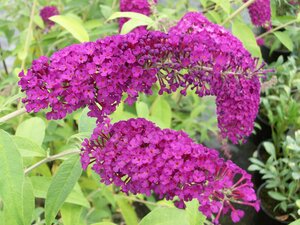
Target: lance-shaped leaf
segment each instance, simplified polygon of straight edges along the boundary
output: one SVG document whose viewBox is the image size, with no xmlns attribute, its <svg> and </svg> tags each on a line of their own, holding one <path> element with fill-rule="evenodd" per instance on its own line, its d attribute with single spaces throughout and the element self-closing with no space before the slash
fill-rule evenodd
<svg viewBox="0 0 300 225">
<path fill-rule="evenodd" d="M 45 212 L 46 224 L 49 225 L 53 222 L 59 210 L 74 187 L 80 176 L 82 172 L 80 161 L 80 159 L 78 155 L 72 156 L 61 164 L 57 172 L 53 178 L 48 190 L 45 203 Z"/>
</svg>

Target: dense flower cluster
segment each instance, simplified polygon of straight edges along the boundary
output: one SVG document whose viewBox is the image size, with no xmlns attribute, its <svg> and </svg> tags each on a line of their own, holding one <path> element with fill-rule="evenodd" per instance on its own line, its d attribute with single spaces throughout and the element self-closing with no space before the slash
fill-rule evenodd
<svg viewBox="0 0 300 225">
<path fill-rule="evenodd" d="M 249 13 L 251 18 L 252 23 L 256 26 L 262 26 L 266 28 L 272 27 L 271 26 L 271 7 L 270 0 L 255 0 L 248 8 Z M 244 2 L 247 2 L 249 0 L 244 0 Z"/>
<path fill-rule="evenodd" d="M 151 15 L 151 4 L 156 4 L 157 2 L 157 0 L 133 0 L 135 1 L 129 0 L 120 0 L 120 11 L 123 12 L 134 12 L 146 15 L 147 16 Z M 121 30 L 124 23 L 128 21 L 128 19 L 123 18 L 119 20 L 119 29 Z M 135 32 L 137 29 L 138 31 L 146 29 L 144 27 L 140 27 L 136 29 L 135 28 Z"/>
<path fill-rule="evenodd" d="M 100 175 L 101 181 L 107 185 L 113 183 L 121 188 L 123 192 L 136 194 L 140 193 L 149 195 L 153 192 L 161 198 L 165 198 L 169 200 L 180 199 L 176 203 L 177 207 L 182 208 L 186 207 L 184 201 L 198 200 L 200 204 L 199 210 L 203 212 L 206 216 L 213 218 L 216 224 L 221 215 L 231 212 L 231 217 L 234 222 L 238 222 L 244 214 L 243 210 L 235 209 L 231 203 L 235 203 L 249 205 L 255 207 L 258 211 L 259 205 L 251 181 L 251 176 L 230 161 L 225 161 L 219 157 L 217 151 L 209 149 L 202 145 L 194 143 L 192 139 L 182 131 L 175 131 L 168 129 L 162 130 L 149 121 L 139 118 L 126 121 L 121 121 L 111 126 L 108 121 L 104 124 L 98 126 L 95 130 L 90 140 L 85 140 L 83 144 L 82 161 L 82 166 L 86 169 L 92 158 L 94 162 L 92 169 Z"/>
<path fill-rule="evenodd" d="M 52 21 L 48 19 L 51 17 L 57 15 L 59 15 L 59 11 L 58 11 L 57 7 L 53 6 L 46 6 L 40 10 L 40 15 L 46 26 L 50 27 L 56 24 Z"/>
<path fill-rule="evenodd" d="M 235 143 L 252 133 L 254 120 L 258 111 L 260 91 L 260 84 L 258 76 L 259 70 L 256 68 L 257 62 L 243 46 L 241 42 L 228 32 L 224 28 L 209 22 L 205 17 L 201 16 L 197 13 L 189 13 L 181 19 L 177 25 L 170 30 L 170 35 L 182 34 L 185 35 L 185 42 L 187 44 L 188 34 L 196 38 L 191 43 L 196 43 L 192 51 L 188 52 L 181 50 L 183 56 L 181 60 L 182 64 L 187 62 L 190 71 L 186 78 L 186 87 L 191 86 L 200 97 L 204 95 L 216 95 L 216 99 L 218 119 L 218 125 L 223 138 L 227 137 Z M 195 70 L 197 67 L 201 69 Z"/>
<path fill-rule="evenodd" d="M 98 118 L 98 122 L 102 122 L 108 115 L 114 112 L 124 93 L 128 95 L 126 102 L 130 104 L 136 101 L 139 92 L 152 93 L 151 87 L 158 80 L 160 85 L 160 94 L 164 92 L 171 93 L 179 88 L 184 96 L 188 88 L 193 89 L 201 97 L 207 95 L 216 95 L 217 99 L 218 124 L 223 138 L 227 137 L 236 143 L 238 141 L 251 134 L 255 117 L 258 110 L 260 85 L 258 75 L 264 72 L 257 67 L 257 62 L 243 46 L 241 42 L 220 26 L 211 23 L 199 13 L 188 13 L 167 34 L 157 31 L 147 31 L 135 32 L 125 35 L 117 35 L 98 40 L 94 42 L 72 45 L 55 53 L 49 58 L 43 57 L 34 61 L 32 66 L 26 74 L 20 73 L 21 79 L 19 83 L 27 95 L 23 101 L 26 105 L 27 111 L 37 111 L 50 107 L 52 111 L 47 113 L 47 119 L 60 119 L 78 108 L 88 106 L 90 110 L 89 115 Z"/>
<path fill-rule="evenodd" d="M 139 93 L 152 94 L 152 85 L 159 83 L 159 94 L 175 92 L 179 89 L 182 95 L 186 95 L 188 87 L 201 97 L 208 95 L 216 96 L 218 124 L 223 138 L 228 138 L 235 143 L 251 134 L 255 117 L 258 110 L 260 86 L 259 75 L 265 73 L 238 39 L 223 28 L 210 22 L 199 13 L 188 13 L 167 33 L 142 29 L 137 32 L 109 37 L 92 42 L 72 45 L 54 53 L 50 58 L 43 56 L 33 62 L 27 73 L 21 72 L 19 84 L 27 94 L 23 101 L 28 112 L 32 111 L 37 112 L 43 109 L 51 109 L 46 115 L 48 119 L 61 119 L 75 110 L 88 106 L 90 110 L 89 115 L 97 118 L 97 126 L 91 138 L 84 141 L 81 159 L 84 168 L 94 161 L 93 168 L 100 175 L 103 183 L 118 185 L 125 192 L 150 194 L 154 191 L 160 198 L 179 199 L 176 206 L 183 208 L 186 202 L 196 198 L 201 204 L 199 210 L 217 223 L 221 215 L 230 212 L 232 220 L 237 223 L 244 214 L 243 210 L 233 208 L 232 203 L 250 205 L 258 210 L 259 206 L 248 174 L 230 161 L 225 161 L 219 157 L 216 151 L 195 143 L 183 131 L 162 130 L 146 119 L 132 119 L 111 125 L 108 116 L 115 111 L 124 94 L 128 95 L 125 101 L 129 104 L 135 103 Z M 121 1 L 126 7 L 131 12 L 133 1 Z M 147 14 L 142 3 L 139 9 L 141 13 Z"/>
</svg>

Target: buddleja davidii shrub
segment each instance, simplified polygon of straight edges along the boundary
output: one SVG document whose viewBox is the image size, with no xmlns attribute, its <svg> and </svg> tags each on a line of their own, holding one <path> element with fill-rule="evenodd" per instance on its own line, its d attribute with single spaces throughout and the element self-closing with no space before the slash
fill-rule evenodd
<svg viewBox="0 0 300 225">
<path fill-rule="evenodd" d="M 255 117 L 258 109 L 260 88 L 259 75 L 265 73 L 257 63 L 243 47 L 241 42 L 220 26 L 211 23 L 199 13 L 187 13 L 180 22 L 167 33 L 141 30 L 125 35 L 118 35 L 91 42 L 70 46 L 55 53 L 49 58 L 43 56 L 34 62 L 26 74 L 22 72 L 19 84 L 28 96 L 23 100 L 27 110 L 36 112 L 50 107 L 51 111 L 47 113 L 47 119 L 60 119 L 80 108 L 88 106 L 90 110 L 89 115 L 97 118 L 97 126 L 91 139 L 83 142 L 82 165 L 86 168 L 92 157 L 93 168 L 106 184 L 113 183 L 126 192 L 149 194 L 153 192 L 172 200 L 176 195 L 180 200 L 176 205 L 181 208 L 185 206 L 184 202 L 197 198 L 201 204 L 199 210 L 217 223 L 221 214 L 231 211 L 231 217 L 234 222 L 238 222 L 245 212 L 233 207 L 231 202 L 250 205 L 258 209 L 259 207 L 249 175 L 230 161 L 219 160 L 216 152 L 193 142 L 183 131 L 161 130 L 149 121 L 141 119 L 124 121 L 111 126 L 106 117 L 115 111 L 125 92 L 128 96 L 125 102 L 131 104 L 135 102 L 139 93 L 152 94 L 152 85 L 158 81 L 160 85 L 160 95 L 164 92 L 170 93 L 179 89 L 184 96 L 188 88 L 192 89 L 201 97 L 208 95 L 216 95 L 216 101 L 219 127 L 223 138 L 227 137 L 235 143 L 251 134 Z M 160 170 L 154 169 L 152 162 L 161 165 Z M 238 177 L 238 182 L 233 182 Z"/>
</svg>

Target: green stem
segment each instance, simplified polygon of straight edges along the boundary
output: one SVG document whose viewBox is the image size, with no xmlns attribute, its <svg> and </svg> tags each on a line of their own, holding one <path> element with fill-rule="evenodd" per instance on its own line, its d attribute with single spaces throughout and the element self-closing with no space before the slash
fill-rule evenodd
<svg viewBox="0 0 300 225">
<path fill-rule="evenodd" d="M 159 204 L 155 202 L 151 202 L 143 200 L 128 196 L 122 195 L 123 196 L 119 196 L 119 197 L 127 199 L 133 201 L 141 203 L 148 205 L 151 205 L 165 207 L 170 207 L 169 205 L 163 204 Z"/>
<path fill-rule="evenodd" d="M 0 123 L 2 123 L 14 118 L 25 113 L 26 113 L 26 109 L 24 108 L 20 108 L 22 109 L 19 109 L 15 111 L 0 118 Z"/>
<path fill-rule="evenodd" d="M 0 56 L 1 56 L 4 69 L 7 76 L 9 75 L 6 63 L 2 52 L 2 48 L 0 44 Z"/>
<path fill-rule="evenodd" d="M 45 163 L 50 162 L 63 157 L 69 155 L 75 154 L 79 154 L 80 152 L 80 150 L 68 150 L 70 151 L 65 151 L 55 155 L 49 156 L 45 158 L 33 165 L 26 169 L 25 170 L 24 172 L 25 174 L 26 175 L 33 170 L 38 167 Z"/>
<path fill-rule="evenodd" d="M 208 11 L 215 10 L 217 8 L 216 5 L 217 7 L 216 3 L 214 3 L 210 5 L 203 9 L 203 10 L 200 12 L 204 14 L 210 12 Z M 236 3 L 234 2 L 238 0 L 230 0 L 230 4 L 234 3 Z"/>
<path fill-rule="evenodd" d="M 223 26 L 234 18 L 238 15 L 239 15 L 241 11 L 242 11 L 253 3 L 256 0 L 250 0 L 245 3 L 232 14 L 222 23 L 220 24 Z"/>
<path fill-rule="evenodd" d="M 284 24 L 274 28 L 262 34 L 255 38 L 257 39 L 262 38 L 269 34 L 281 29 L 290 25 L 291 24 L 292 24 L 298 21 L 298 19 L 294 19 L 296 20 L 293 20 Z"/>
<path fill-rule="evenodd" d="M 24 48 L 26 50 L 24 51 L 28 51 L 29 45 L 30 36 L 33 22 L 34 14 L 37 0 L 34 0 L 31 10 L 30 19 L 28 27 L 27 35 L 26 37 L 25 44 Z M 24 70 L 25 66 L 25 62 L 27 57 L 23 57 L 25 58 L 23 60 L 22 58 L 21 69 Z M 27 56 L 27 52 L 26 52 L 26 56 Z"/>
<path fill-rule="evenodd" d="M 111 8 L 112 10 L 113 11 L 116 6 L 116 0 L 113 0 Z"/>
</svg>

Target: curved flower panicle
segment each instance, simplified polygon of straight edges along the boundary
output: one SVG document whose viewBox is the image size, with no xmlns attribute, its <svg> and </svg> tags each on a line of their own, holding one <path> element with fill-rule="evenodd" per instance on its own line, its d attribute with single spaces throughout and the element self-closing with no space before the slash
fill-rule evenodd
<svg viewBox="0 0 300 225">
<path fill-rule="evenodd" d="M 232 142 L 236 143 L 252 133 L 254 123 L 258 110 L 260 98 L 260 94 L 259 69 L 257 69 L 257 59 L 253 59 L 250 54 L 239 40 L 221 26 L 211 23 L 203 16 L 198 13 L 187 13 L 178 23 L 177 25 L 170 29 L 169 34 L 184 34 L 187 41 L 189 35 L 196 38 L 190 43 L 196 43 L 189 52 L 181 50 L 186 58 L 181 58 L 181 63 L 188 61 L 189 67 L 192 71 L 185 77 L 187 80 L 186 87 L 191 86 L 192 89 L 196 89 L 196 93 L 201 97 L 205 95 L 216 95 L 216 99 L 218 120 L 218 126 L 221 132 L 223 138 L 228 137 Z M 198 71 L 194 68 L 200 67 Z"/>
<path fill-rule="evenodd" d="M 252 23 L 256 26 L 262 26 L 266 28 L 270 28 L 272 24 L 271 23 L 271 4 L 270 0 L 255 0 L 248 8 L 248 9 Z M 244 2 L 247 2 L 249 0 L 244 0 Z"/>
<path fill-rule="evenodd" d="M 123 192 L 136 194 L 140 193 L 148 195 L 155 193 L 161 198 L 172 200 L 176 197 L 180 200 L 175 204 L 181 208 L 185 207 L 185 202 L 197 198 L 200 204 L 199 210 L 203 212 L 206 216 L 212 217 L 217 224 L 221 214 L 231 213 L 232 221 L 237 222 L 243 215 L 243 211 L 233 207 L 232 203 L 250 205 L 254 207 L 258 210 L 259 206 L 251 181 L 251 176 L 230 161 L 225 161 L 219 157 L 217 151 L 195 143 L 187 134 L 182 131 L 175 131 L 168 129 L 161 130 L 151 122 L 140 118 L 120 122 L 110 125 L 108 120 L 105 124 L 100 125 L 95 129 L 91 140 L 86 139 L 83 144 L 82 155 L 81 161 L 85 170 L 92 159 L 93 162 L 92 169 L 99 174 L 102 182 L 108 185 L 112 183 L 120 187 Z M 238 178 L 237 182 L 234 181 Z"/>
<path fill-rule="evenodd" d="M 48 119 L 59 119 L 79 108 L 88 106 L 90 110 L 89 115 L 97 118 L 100 123 L 117 108 L 125 92 L 128 96 L 126 102 L 130 104 L 135 103 L 139 92 L 152 94 L 151 88 L 157 80 L 160 85 L 159 95 L 165 92 L 170 93 L 180 89 L 184 96 L 189 87 L 201 97 L 208 95 L 213 95 L 217 97 L 218 124 L 223 138 L 229 137 L 234 143 L 251 134 L 258 109 L 260 88 L 259 75 L 265 73 L 261 68 L 257 68 L 257 60 L 252 58 L 249 52 L 245 50 L 241 42 L 226 30 L 219 26 L 211 23 L 199 13 L 187 13 L 175 27 L 171 28 L 168 34 L 157 31 L 143 31 L 109 37 L 92 42 L 73 45 L 59 51 L 49 58 L 43 57 L 35 61 L 27 74 L 21 73 L 20 87 L 28 94 L 23 101 L 26 105 L 27 110 L 36 112 L 47 107 L 51 107 L 51 112 L 46 113 Z"/>
<path fill-rule="evenodd" d="M 49 19 L 51 17 L 57 15 L 59 15 L 59 12 L 56 6 L 46 6 L 40 10 L 40 15 L 46 26 L 51 27 L 54 25 L 55 25 L 55 23 Z"/>
</svg>

